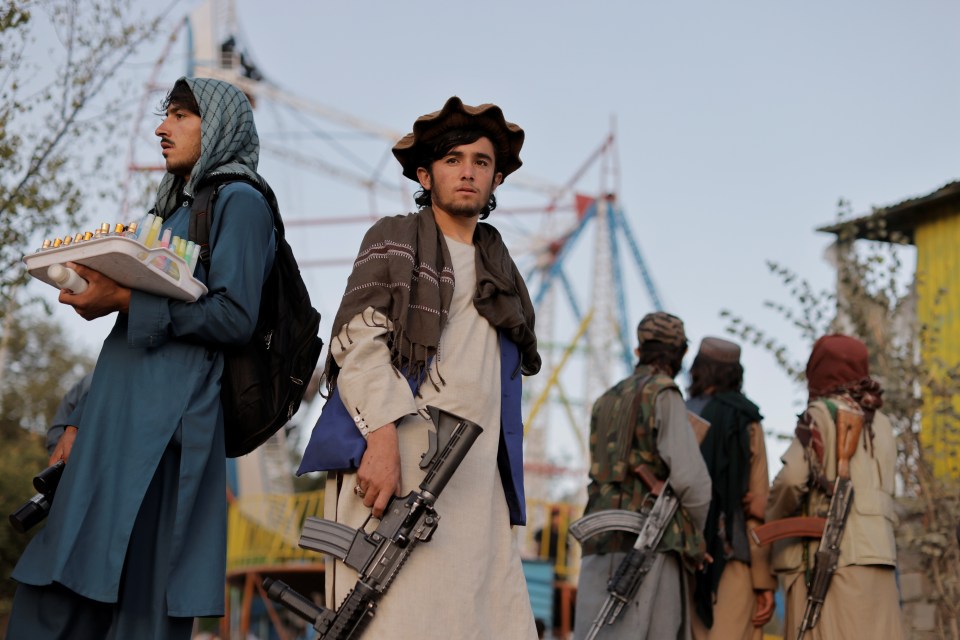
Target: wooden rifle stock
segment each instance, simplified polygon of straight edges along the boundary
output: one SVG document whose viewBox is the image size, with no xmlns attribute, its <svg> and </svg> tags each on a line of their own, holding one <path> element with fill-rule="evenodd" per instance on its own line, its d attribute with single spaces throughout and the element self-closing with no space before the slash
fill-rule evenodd
<svg viewBox="0 0 960 640">
<path fill-rule="evenodd" d="M 821 538 L 826 524 L 826 518 L 809 516 L 785 518 L 766 523 L 750 530 L 750 534 L 755 543 L 762 546 L 787 538 Z M 845 407 L 837 411 L 836 421 L 837 455 L 837 475 L 849 480 L 849 462 L 855 451 L 862 432 L 863 414 Z"/>
<path fill-rule="evenodd" d="M 793 517 L 776 520 L 756 527 L 750 530 L 750 535 L 755 543 L 761 547 L 783 539 L 792 538 L 821 538 L 827 521 L 826 518 L 807 516 L 805 517 Z"/>
<path fill-rule="evenodd" d="M 836 425 L 837 451 L 837 475 L 842 478 L 850 479 L 849 463 L 857 447 L 863 427 L 863 412 L 855 412 L 844 407 L 837 410 Z"/>
<path fill-rule="evenodd" d="M 663 490 L 664 482 L 658 479 L 647 465 L 642 464 L 635 468 L 635 472 L 647 486 L 650 490 L 652 495 L 659 496 Z"/>
</svg>

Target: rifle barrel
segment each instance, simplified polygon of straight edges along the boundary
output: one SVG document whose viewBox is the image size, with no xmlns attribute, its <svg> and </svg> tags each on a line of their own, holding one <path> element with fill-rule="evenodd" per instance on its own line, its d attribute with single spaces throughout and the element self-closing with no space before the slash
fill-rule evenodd
<svg viewBox="0 0 960 640">
<path fill-rule="evenodd" d="M 806 634 L 807 630 L 811 629 L 815 625 L 814 618 L 816 617 L 815 610 L 817 604 L 813 599 L 808 599 L 803 618 L 798 631 L 797 640 L 802 640 Z"/>
<path fill-rule="evenodd" d="M 609 624 L 608 618 L 610 618 L 611 612 L 616 603 L 615 598 L 609 594 L 593 622 L 584 640 L 595 640 L 600 631 L 605 625 Z"/>
</svg>

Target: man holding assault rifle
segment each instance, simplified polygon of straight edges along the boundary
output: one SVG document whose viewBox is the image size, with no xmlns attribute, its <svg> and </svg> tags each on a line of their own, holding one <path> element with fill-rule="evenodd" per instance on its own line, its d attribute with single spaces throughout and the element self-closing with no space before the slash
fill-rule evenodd
<svg viewBox="0 0 960 640">
<path fill-rule="evenodd" d="M 675 378 L 688 345 L 682 320 L 660 310 L 646 315 L 638 325 L 638 363 L 633 373 L 603 394 L 593 406 L 590 438 L 591 456 L 590 481 L 584 518 L 571 525 L 570 532 L 583 546 L 577 599 L 575 639 L 686 640 L 691 637 L 690 587 L 694 570 L 704 562 L 703 531 L 710 503 L 711 480 Z"/>
<path fill-rule="evenodd" d="M 860 340 L 842 335 L 827 335 L 816 341 L 806 369 L 809 394 L 809 404 L 798 420 L 796 435 L 782 459 L 784 465 L 774 480 L 769 499 L 765 526 L 754 530 L 762 542 L 773 543 L 772 568 L 780 575 L 786 596 L 785 639 L 821 640 L 847 638 L 901 639 L 903 635 L 895 574 L 896 558 L 893 503 L 896 448 L 891 422 L 879 410 L 883 403 L 881 386 L 869 377 L 867 348 Z"/>
<path fill-rule="evenodd" d="M 379 219 L 365 235 L 333 325 L 325 377 L 331 394 L 305 452 L 300 472 L 327 470 L 325 520 L 320 531 L 304 533 L 338 561 L 328 563 L 326 601 L 343 618 L 357 602 L 357 589 L 390 590 L 366 599 L 368 611 L 376 600 L 376 613 L 363 619 L 363 638 L 535 639 L 536 629 L 512 526 L 525 524 L 522 464 L 521 377 L 539 371 L 534 312 L 525 284 L 497 230 L 484 221 L 496 207 L 495 189 L 522 164 L 519 155 L 525 133 L 494 104 L 468 105 L 452 96 L 440 110 L 420 117 L 392 150 L 406 177 L 419 183 L 416 213 Z M 417 536 L 424 541 L 403 565 L 395 552 L 405 541 L 404 527 L 390 527 L 398 507 L 393 497 L 409 493 L 430 502 L 436 494 L 420 460 L 431 432 L 443 422 L 426 414 L 432 406 L 483 428 L 435 505 L 441 523 Z M 379 547 L 383 537 L 403 533 L 373 564 L 397 570 L 378 578 L 365 568 L 372 554 L 337 553 L 327 545 L 329 531 L 360 530 L 372 516 L 381 527 L 369 542 Z M 324 638 L 360 636 L 325 632 L 326 622 L 307 609 L 304 614 Z"/>
</svg>

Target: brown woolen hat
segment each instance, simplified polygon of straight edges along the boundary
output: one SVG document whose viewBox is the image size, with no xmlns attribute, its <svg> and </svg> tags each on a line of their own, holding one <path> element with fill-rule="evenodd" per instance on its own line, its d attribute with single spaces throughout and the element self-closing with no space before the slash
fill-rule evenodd
<svg viewBox="0 0 960 640">
<path fill-rule="evenodd" d="M 429 163 L 428 157 L 432 144 L 441 134 L 457 128 L 474 127 L 484 130 L 493 143 L 496 154 L 496 170 L 501 173 L 504 179 L 522 165 L 519 155 L 524 139 L 524 132 L 518 125 L 506 121 L 500 107 L 489 103 L 476 106 L 465 105 L 457 96 L 449 98 L 441 110 L 419 117 L 413 125 L 413 130 L 398 141 L 392 149 L 393 154 L 403 167 L 403 176 L 418 182 L 417 169 L 422 166 L 427 167 Z"/>
<path fill-rule="evenodd" d="M 676 316 L 662 311 L 657 311 L 646 315 L 639 323 L 637 329 L 638 340 L 640 345 L 648 341 L 655 341 L 678 347 L 685 345 L 687 341 L 682 320 Z"/>
<path fill-rule="evenodd" d="M 736 343 L 717 337 L 706 337 L 702 339 L 699 349 L 698 355 L 718 363 L 727 364 L 735 364 L 739 363 L 741 352 L 741 348 Z"/>
</svg>

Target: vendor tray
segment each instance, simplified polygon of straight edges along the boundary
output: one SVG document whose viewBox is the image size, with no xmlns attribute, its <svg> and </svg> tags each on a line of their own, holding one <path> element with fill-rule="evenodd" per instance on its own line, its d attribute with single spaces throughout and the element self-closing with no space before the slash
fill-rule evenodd
<svg viewBox="0 0 960 640">
<path fill-rule="evenodd" d="M 77 263 L 102 273 L 125 287 L 189 302 L 194 301 L 207 292 L 206 286 L 192 275 L 185 261 L 167 248 L 146 249 L 143 244 L 134 239 L 121 236 L 111 236 L 59 247 L 41 250 L 23 258 L 30 275 L 59 289 L 47 274 L 48 267 L 54 264 Z M 167 264 L 169 273 L 157 265 Z"/>
</svg>

